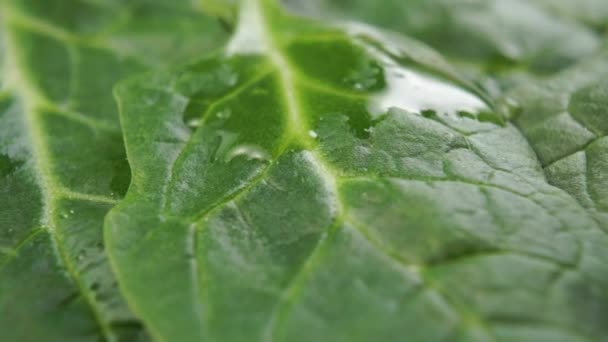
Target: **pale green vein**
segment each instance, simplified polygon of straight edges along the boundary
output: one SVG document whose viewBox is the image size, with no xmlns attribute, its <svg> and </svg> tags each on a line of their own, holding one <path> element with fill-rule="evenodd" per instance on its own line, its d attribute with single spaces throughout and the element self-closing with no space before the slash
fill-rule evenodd
<svg viewBox="0 0 608 342">
<path fill-rule="evenodd" d="M 322 92 L 327 94 L 331 94 L 351 99 L 355 101 L 367 101 L 368 94 L 352 92 L 342 90 L 329 86 L 323 84 L 298 71 L 294 74 L 296 74 L 298 79 L 298 83 L 316 91 Z"/>
<path fill-rule="evenodd" d="M 272 73 L 271 67 L 265 67 L 255 75 L 251 77 L 248 81 L 237 87 L 226 94 L 217 99 L 210 104 L 207 109 L 202 115 L 203 125 L 209 118 L 210 114 L 214 112 L 218 107 L 226 103 L 230 100 L 237 98 L 241 94 L 249 89 L 254 86 Z"/>
<path fill-rule="evenodd" d="M 306 135 L 307 126 L 299 105 L 297 96 L 295 75 L 288 60 L 280 50 L 268 26 L 268 21 L 264 17 L 263 6 L 256 0 L 254 9 L 249 11 L 246 15 L 260 16 L 257 20 L 248 20 L 248 22 L 256 22 L 264 26 L 259 30 L 263 37 L 259 37 L 267 51 L 266 52 L 270 57 L 272 62 L 280 73 L 280 82 L 284 91 L 285 102 L 289 116 L 290 130 L 294 137 L 308 142 L 305 146 L 314 145 Z M 330 248 L 329 244 L 322 241 L 310 255 L 284 292 L 285 294 L 276 307 L 272 316 L 269 320 L 265 333 L 266 340 L 271 341 L 276 334 L 280 324 L 276 323 L 283 321 L 289 313 L 289 309 L 298 298 L 298 293 L 300 293 L 308 274 L 312 273 L 321 249 Z M 451 303 L 451 305 L 460 315 L 471 332 L 479 334 L 487 339 L 495 339 L 481 318 L 466 310 Z M 330 172 L 331 168 L 320 156 L 316 160 L 321 167 L 323 177 L 330 179 L 334 187 L 337 180 L 336 172 Z M 389 253 L 375 241 L 363 230 L 358 229 L 378 250 L 392 258 L 396 258 L 394 253 Z M 407 270 L 418 270 L 415 266 L 404 264 Z M 447 303 L 451 302 L 438 290 L 434 289 Z M 398 259 L 399 263 L 403 264 L 402 260 Z"/>
<path fill-rule="evenodd" d="M 14 247 L 8 250 L 4 250 L 0 249 L 7 257 L 0 261 L 0 269 L 7 265 L 10 261 L 18 256 L 20 251 L 25 245 L 31 241 L 37 236 L 44 232 L 47 232 L 47 230 L 43 228 L 36 228 L 28 233 L 25 237 L 18 241 Z"/>
<path fill-rule="evenodd" d="M 485 183 L 459 178 L 445 178 L 429 176 L 415 176 L 417 177 L 410 176 L 406 177 L 404 176 L 376 175 L 372 174 L 368 175 L 343 176 L 339 177 L 340 182 L 359 181 L 395 180 L 398 181 L 417 181 L 427 183 L 443 182 L 446 183 L 456 183 L 480 187 L 491 188 L 504 191 L 531 201 L 531 199 L 524 193 L 518 192 L 512 189 L 502 186 L 489 183 Z"/>
<path fill-rule="evenodd" d="M 295 89 L 293 85 L 294 77 L 289 71 L 291 67 L 278 49 L 272 48 L 267 52 L 273 65 L 279 74 L 279 80 L 282 87 L 285 91 L 285 100 L 287 108 L 288 118 L 288 131 L 287 136 L 294 136 L 310 143 L 306 127 L 298 106 Z M 206 218 L 213 212 L 222 208 L 228 203 L 232 201 L 236 201 L 239 197 L 243 196 L 260 183 L 267 175 L 273 164 L 272 160 L 259 175 L 253 179 L 248 184 L 232 194 L 223 198 L 216 204 L 205 210 L 196 216 L 194 225 L 197 225 Z M 215 107 L 244 91 L 266 76 L 267 70 L 227 95 L 223 97 L 210 106 L 202 119 L 207 119 L 209 114 L 213 111 Z M 195 286 L 200 287 L 200 279 L 203 278 L 202 271 L 198 264 L 198 260 L 194 257 L 191 261 L 192 278 Z M 264 20 L 259 3 L 252 2 L 249 4 L 254 4 L 253 11 L 244 13 L 243 15 L 255 15 L 261 16 L 253 22 L 264 24 Z M 272 40 L 267 27 L 258 27 L 264 37 L 257 37 L 265 40 L 264 46 L 272 47 Z M 189 240 L 196 241 L 199 230 L 194 228 L 188 236 Z M 171 173 L 169 184 L 173 183 L 173 169 L 178 162 L 179 155 L 171 168 Z M 196 293 L 198 306 L 202 306 L 202 300 L 205 295 Z M 272 319 L 269 322 L 269 334 L 272 335 L 273 326 Z M 283 146 L 278 154 L 277 159 L 283 154 L 287 146 Z M 180 157 L 186 149 L 188 144 L 179 153 Z M 308 257 L 308 263 L 312 257 Z M 281 308 L 277 305 L 277 311 Z"/>
<path fill-rule="evenodd" d="M 310 142 L 306 121 L 304 120 L 298 103 L 295 85 L 295 75 L 292 71 L 293 67 L 280 49 L 279 49 L 268 23 L 261 0 L 244 0 L 248 3 L 250 3 L 250 7 L 244 8 L 244 16 L 256 17 L 252 20 L 248 20 L 240 19 L 244 22 L 252 22 L 257 23 L 262 27 L 258 27 L 260 37 L 257 37 L 262 45 L 267 50 L 263 52 L 270 57 L 271 62 L 279 73 L 279 80 L 284 92 L 284 98 L 286 102 L 288 115 L 288 128 L 290 133 L 304 142 Z M 238 33 L 236 38 L 238 41 Z"/>
<path fill-rule="evenodd" d="M 334 238 L 339 229 L 341 229 L 343 222 L 343 218 L 339 217 L 327 228 L 325 234 L 321 237 L 312 251 L 296 272 L 283 291 L 278 303 L 276 304 L 264 330 L 263 340 L 269 342 L 273 341 L 281 325 L 283 319 L 299 297 L 302 291 L 302 286 L 310 277 L 321 262 L 327 250 L 330 248 Z"/>
<path fill-rule="evenodd" d="M 74 99 L 80 86 L 80 70 L 79 66 L 80 62 L 80 53 L 75 45 L 67 44 L 66 47 L 70 62 L 69 64 L 70 68 L 69 72 L 71 77 L 70 78 L 69 90 L 65 105 L 65 108 L 74 108 L 75 106 Z"/>
<path fill-rule="evenodd" d="M 70 32 L 55 26 L 36 18 L 24 14 L 20 11 L 9 6 L 10 5 L 4 5 L 2 9 L 4 17 L 11 21 L 11 26 L 22 28 L 35 33 L 41 34 L 47 37 L 66 43 L 75 43 L 78 39 L 78 37 Z"/>
<path fill-rule="evenodd" d="M 68 199 L 77 200 L 100 203 L 115 205 L 120 201 L 115 198 L 104 196 L 88 194 L 77 192 L 72 191 L 68 189 L 62 188 L 56 192 L 57 195 Z"/>
<path fill-rule="evenodd" d="M 342 31 L 339 29 L 326 33 L 320 33 L 316 32 L 312 33 L 305 33 L 298 36 L 290 39 L 286 39 L 286 44 L 288 45 L 300 43 L 330 43 L 348 42 L 348 36 Z"/>
<path fill-rule="evenodd" d="M 211 114 L 217 107 L 230 100 L 238 96 L 243 92 L 254 86 L 270 74 L 271 70 L 269 68 L 265 68 L 256 75 L 254 76 L 248 81 L 232 90 L 211 103 L 205 112 L 201 116 L 202 121 L 201 124 L 196 131 L 192 134 L 190 138 L 181 148 L 173 162 L 169 168 L 169 174 L 167 184 L 164 190 L 163 202 L 161 206 L 161 212 L 166 214 L 167 208 L 169 204 L 166 200 L 176 181 L 175 176 L 175 168 L 179 167 L 186 154 L 192 146 L 192 144 L 195 139 L 196 132 L 203 127 L 204 127 Z"/>
<path fill-rule="evenodd" d="M 110 125 L 102 121 L 91 118 L 84 115 L 80 113 L 65 110 L 55 107 L 49 108 L 48 114 L 53 115 L 59 116 L 74 122 L 81 124 L 90 128 L 96 131 L 99 131 L 111 133 L 120 134 L 120 130 L 116 126 Z M 47 106 L 40 106 L 41 110 L 42 109 Z"/>
<path fill-rule="evenodd" d="M 301 110 L 298 101 L 296 86 L 296 75 L 292 72 L 293 68 L 284 54 L 279 48 L 276 39 L 268 25 L 268 21 L 260 0 L 250 0 L 250 10 L 241 15 L 250 16 L 256 16 L 257 18 L 242 21 L 258 23 L 261 27 L 256 28 L 262 37 L 257 37 L 266 49 L 265 53 L 270 56 L 271 61 L 279 73 L 279 81 L 284 92 L 284 99 L 288 116 L 288 133 L 305 146 L 312 147 L 315 143 L 308 134 L 308 126 Z M 284 292 L 283 296 L 276 305 L 264 331 L 264 338 L 268 341 L 272 341 L 280 321 L 286 316 L 286 312 L 297 297 L 299 284 L 305 280 L 308 274 L 313 272 L 316 259 L 321 257 L 323 249 L 330 248 L 332 233 L 339 228 L 339 219 L 336 224 L 326 228 L 326 240 L 321 240 L 308 256 Z M 337 205 L 335 215 L 339 217 L 342 210 L 337 197 L 336 177 L 328 171 L 332 168 L 310 147 L 309 156 L 310 162 L 317 167 L 319 174 Z"/>
<path fill-rule="evenodd" d="M 596 204 L 597 203 L 591 194 L 589 190 L 590 190 L 589 185 L 589 179 L 592 177 L 591 170 L 589 167 L 589 158 L 586 151 L 584 153 L 583 151 L 584 165 L 584 174 L 583 172 L 584 180 L 584 193 L 593 204 L 594 207 L 597 207 Z"/>
<path fill-rule="evenodd" d="M 563 156 L 558 157 L 554 160 L 549 162 L 545 165 L 542 165 L 544 169 L 548 168 L 552 166 L 558 162 L 562 160 L 572 156 L 580 152 L 584 152 L 592 145 L 600 140 L 601 140 L 607 137 L 608 136 L 602 135 L 604 136 L 598 136 L 590 140 L 583 145 Z"/>
<path fill-rule="evenodd" d="M 469 256 L 462 257 L 461 259 L 471 257 L 475 257 L 495 255 L 504 255 L 508 254 L 521 256 L 538 261 L 551 264 L 557 267 L 574 270 L 578 270 L 578 259 L 571 263 L 548 257 L 546 255 L 530 253 L 525 251 L 510 250 L 497 247 L 489 251 L 481 251 Z M 484 186 L 479 184 L 463 181 L 439 180 L 434 182 L 440 183 L 442 182 L 447 183 L 462 184 L 472 186 L 480 189 L 485 196 L 489 195 L 487 189 L 494 188 L 500 191 L 510 192 L 509 191 L 501 188 L 496 188 L 492 186 Z M 400 178 L 388 177 L 384 178 L 380 177 L 366 179 L 365 177 L 361 177 L 362 180 L 369 181 L 415 181 L 417 182 L 432 183 L 427 180 L 419 180 L 415 178 Z M 433 263 L 433 266 L 440 264 L 452 263 L 458 260 L 458 258 L 454 258 L 449 260 L 444 260 L 440 263 Z M 402 194 L 392 187 L 390 188 L 392 193 L 398 196 Z M 524 199 L 532 202 L 534 205 L 539 205 L 525 196 L 517 195 Z M 492 207 L 487 208 L 491 214 L 494 211 Z M 352 225 L 356 227 L 355 221 L 350 221 Z M 400 254 L 396 252 L 390 252 L 396 255 Z M 501 221 L 496 223 L 501 226 Z M 423 266 L 415 266 L 420 268 Z M 382 246 L 384 244 L 379 242 Z M 515 194 L 517 193 L 509 192 Z"/>
<path fill-rule="evenodd" d="M 542 202 L 532 197 L 533 194 L 525 194 L 506 187 L 495 184 L 478 182 L 461 178 L 457 178 L 423 177 L 388 176 L 378 175 L 357 175 L 355 176 L 343 176 L 339 177 L 341 182 L 362 180 L 366 181 L 379 180 L 412 181 L 416 181 L 428 183 L 437 183 L 441 182 L 450 183 L 457 183 L 471 185 L 481 188 L 491 188 L 507 192 L 531 202 L 541 208 L 553 217 L 559 220 L 563 227 L 569 227 L 556 213 L 551 212 L 548 208 L 544 206 Z M 598 230 L 605 233 L 605 231 L 601 229 L 599 225 L 595 224 L 590 228 Z M 573 200 L 583 211 L 584 209 L 579 202 L 574 199 Z M 551 187 L 552 189 L 559 190 L 560 195 L 564 191 Z M 539 193 L 544 194 L 537 189 L 534 189 Z M 570 199 L 570 195 L 565 195 Z M 555 195 L 556 193 L 551 194 Z"/>
<path fill-rule="evenodd" d="M 272 71 L 270 68 L 266 68 L 255 76 L 248 81 L 219 98 L 210 104 L 207 109 L 202 115 L 202 126 L 210 119 L 211 113 L 215 112 L 219 107 L 231 100 L 236 98 L 244 92 L 248 90 L 254 86 L 272 73 Z"/>
<path fill-rule="evenodd" d="M 401 265 L 416 278 L 419 277 L 423 286 L 437 294 L 441 299 L 459 315 L 470 331 L 483 335 L 485 340 L 497 340 L 481 316 L 462 306 L 457 304 L 446 295 L 443 292 L 439 287 L 433 285 L 429 279 L 424 276 L 424 268 L 420 265 L 414 265 L 406 262 L 399 253 L 389 248 L 383 243 L 374 237 L 369 230 L 351 220 L 345 221 L 353 227 L 379 252 L 385 255 Z"/>
<path fill-rule="evenodd" d="M 225 207 L 228 203 L 235 202 L 240 198 L 246 195 L 266 178 L 276 160 L 275 159 L 265 167 L 259 175 L 251 180 L 247 185 L 232 194 L 223 198 L 216 204 L 201 213 L 199 213 L 190 226 L 195 228 L 189 231 L 188 239 L 196 241 L 202 229 L 206 228 L 205 225 L 200 224 L 214 212 L 220 210 Z M 210 300 L 206 290 L 200 287 L 208 275 L 204 273 L 204 269 L 198 264 L 198 260 L 195 255 L 191 262 L 190 271 L 198 273 L 191 273 L 194 282 L 200 286 L 196 289 L 196 296 L 197 300 L 195 303 L 196 306 L 203 306 L 203 299 L 206 299 L 208 303 L 207 307 L 207 311 L 210 311 Z M 196 252 L 197 245 L 194 241 L 193 251 Z"/>
<path fill-rule="evenodd" d="M 106 37 L 100 35 L 83 37 L 35 17 L 22 13 L 17 9 L 12 8 L 8 5 L 2 6 L 2 16 L 10 19 L 12 26 L 61 42 L 68 47 L 68 54 L 71 47 L 76 46 L 81 46 L 93 48 L 100 51 L 104 51 L 113 55 L 135 58 L 141 63 L 146 65 L 151 64 L 145 60 L 144 56 L 136 56 L 132 55 L 126 50 L 118 46 L 113 46 L 111 41 Z"/>
<path fill-rule="evenodd" d="M 23 103 L 23 122 L 26 133 L 31 143 L 32 156 L 34 163 L 34 168 L 41 191 L 43 199 L 44 210 L 41 223 L 48 231 L 59 260 L 65 267 L 75 284 L 86 300 L 105 339 L 112 342 L 116 339 L 107 321 L 103 319 L 103 315 L 95 303 L 94 295 L 87 290 L 87 286 L 79 276 L 74 264 L 67 255 L 64 244 L 56 229 L 56 222 L 53 214 L 57 211 L 56 206 L 58 183 L 52 172 L 52 163 L 49 155 L 48 146 L 39 116 L 39 108 L 47 102 L 31 82 L 26 67 L 20 64 L 20 54 L 13 30 L 15 25 L 11 16 L 15 13 L 10 11 L 3 7 L 3 31 L 5 46 L 5 58 L 8 86 Z"/>
<path fill-rule="evenodd" d="M 201 286 L 204 282 L 205 277 L 197 261 L 197 257 L 199 249 L 198 236 L 198 230 L 195 224 L 190 224 L 188 228 L 187 239 L 187 254 L 189 257 L 190 270 L 189 271 L 191 278 L 191 293 L 194 300 L 193 310 L 200 322 L 204 322 L 206 318 L 204 311 L 205 306 L 202 305 L 202 288 Z M 200 328 L 208 327 L 210 325 L 201 325 Z"/>
<path fill-rule="evenodd" d="M 278 49 L 270 49 L 269 53 L 271 61 L 275 68 L 279 73 L 280 84 L 285 91 L 285 103 L 287 107 L 288 119 L 288 132 L 287 136 L 294 136 L 297 138 L 304 139 L 310 143 L 310 137 L 308 136 L 306 127 L 298 106 L 294 84 L 293 75 L 288 72 L 290 67 L 287 61 Z M 246 194 L 263 180 L 271 169 L 274 161 L 271 161 L 260 174 L 251 181 L 244 187 L 232 194 L 223 198 L 217 204 L 213 205 L 197 215 L 193 224 L 200 227 L 198 224 L 208 217 L 211 213 L 222 208 L 229 202 L 238 200 L 238 198 Z M 201 284 L 196 284 L 202 276 L 202 270 L 198 264 L 198 260 L 195 258 L 191 260 L 192 278 L 195 286 L 200 287 Z M 261 32 L 265 37 L 267 46 L 272 46 L 270 37 L 265 26 Z M 197 239 L 198 229 L 192 229 L 187 238 L 193 242 Z M 272 336 L 274 328 L 274 319 L 270 319 L 267 330 L 268 336 Z M 245 15 L 261 15 L 261 9 L 256 6 L 254 11 L 245 13 Z M 237 91 L 245 90 L 250 84 L 254 84 L 258 81 L 256 77 L 251 82 L 247 83 Z M 198 301 L 198 306 L 202 306 L 202 298 L 206 296 L 197 293 Z M 307 259 L 303 265 L 310 263 L 316 253 L 313 252 Z M 286 146 L 284 146 L 278 154 L 277 159 L 284 153 Z M 321 173 L 327 173 L 321 164 L 320 169 Z M 239 92 L 233 92 L 228 96 L 234 96 Z M 280 311 L 281 306 L 277 305 L 276 312 Z M 263 23 L 263 19 L 259 18 L 256 22 Z M 204 117 L 211 111 L 210 107 Z M 263 73 L 259 78 L 264 77 Z M 335 188 L 335 181 L 332 186 Z M 259 2 L 254 4 L 259 6 Z"/>
</svg>

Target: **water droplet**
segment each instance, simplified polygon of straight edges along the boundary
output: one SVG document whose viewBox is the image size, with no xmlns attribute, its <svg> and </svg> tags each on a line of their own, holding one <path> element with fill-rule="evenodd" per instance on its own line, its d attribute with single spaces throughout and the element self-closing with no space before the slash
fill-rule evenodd
<svg viewBox="0 0 608 342">
<path fill-rule="evenodd" d="M 383 68 L 375 61 L 373 60 L 366 60 L 357 69 L 350 72 L 348 76 L 344 79 L 344 83 L 348 84 L 353 89 L 357 91 L 371 91 L 383 89 L 385 85 Z"/>
<path fill-rule="evenodd" d="M 308 134 L 311 138 L 315 139 L 319 136 L 318 135 L 314 130 L 310 130 L 309 129 Z"/>
<path fill-rule="evenodd" d="M 75 211 L 72 209 L 70 209 L 69 212 L 70 214 L 74 214 Z"/>
<path fill-rule="evenodd" d="M 69 217 L 70 216 L 66 213 L 62 213 L 61 215 L 62 219 L 63 217 L 64 219 Z"/>
<path fill-rule="evenodd" d="M 230 148 L 237 141 L 239 134 L 237 133 L 224 130 L 216 130 L 217 140 L 217 146 L 215 150 L 211 155 L 211 160 L 214 161 L 221 158 L 221 157 L 226 155 Z"/>
<path fill-rule="evenodd" d="M 260 146 L 251 144 L 243 144 L 236 146 L 232 149 L 226 154 L 225 161 L 228 162 L 238 157 L 243 156 L 249 160 L 267 160 L 271 158 L 268 152 Z"/>
<path fill-rule="evenodd" d="M 216 113 L 217 118 L 222 119 L 229 119 L 232 114 L 232 112 L 230 108 L 225 108 Z"/>
<path fill-rule="evenodd" d="M 187 121 L 187 126 L 193 129 L 196 128 L 200 127 L 202 123 L 202 120 L 197 118 L 193 119 L 191 119 Z"/>
</svg>

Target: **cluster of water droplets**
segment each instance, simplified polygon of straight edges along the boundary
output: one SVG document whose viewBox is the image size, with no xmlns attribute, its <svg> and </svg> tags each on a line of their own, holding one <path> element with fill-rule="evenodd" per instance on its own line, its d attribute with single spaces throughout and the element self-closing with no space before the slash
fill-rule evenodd
<svg viewBox="0 0 608 342">
<path fill-rule="evenodd" d="M 75 210 L 71 209 L 70 209 L 66 211 L 63 211 L 60 215 L 63 219 L 67 219 L 71 217 L 71 216 L 75 214 Z"/>
</svg>

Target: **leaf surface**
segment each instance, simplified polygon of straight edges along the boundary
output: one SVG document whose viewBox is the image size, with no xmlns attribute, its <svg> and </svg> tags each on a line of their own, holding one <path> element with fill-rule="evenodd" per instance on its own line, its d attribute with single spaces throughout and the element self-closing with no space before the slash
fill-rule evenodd
<svg viewBox="0 0 608 342">
<path fill-rule="evenodd" d="M 0 4 L 1 42 L 0 54 L 3 64 L 0 74 L 0 295 L 0 339 L 7 341 L 97 341 L 136 340 L 145 336 L 138 321 L 127 307 L 119 292 L 105 255 L 102 235 L 103 217 L 124 194 L 131 179 L 111 87 L 120 79 L 146 69 L 204 53 L 221 41 L 223 36 L 214 21 L 192 11 L 185 1 L 175 1 L 170 5 L 143 1 L 17 0 L 1 0 Z M 202 32 L 211 34 L 206 40 L 199 38 Z"/>
<path fill-rule="evenodd" d="M 608 231 L 608 84 L 606 80 L 608 76 L 608 48 L 605 47 L 595 55 L 568 69 L 544 81 L 532 84 L 523 85 L 506 95 L 517 102 L 522 111 L 514 119 L 535 150 L 545 170 L 549 182 L 569 192 L 585 207 L 592 212 L 605 231 Z"/>
<path fill-rule="evenodd" d="M 105 232 L 110 258 L 127 301 L 157 340 L 176 341 L 515 341 L 593 341 L 606 339 L 608 269 L 607 236 L 593 216 L 566 192 L 547 183 L 542 165 L 524 136 L 432 51 L 413 40 L 393 37 L 361 25 L 328 25 L 284 15 L 270 0 L 250 0 L 241 11 L 236 33 L 223 52 L 188 66 L 131 79 L 116 88 L 128 156 L 132 169 L 132 183 L 124 200 L 107 215 Z"/>
</svg>

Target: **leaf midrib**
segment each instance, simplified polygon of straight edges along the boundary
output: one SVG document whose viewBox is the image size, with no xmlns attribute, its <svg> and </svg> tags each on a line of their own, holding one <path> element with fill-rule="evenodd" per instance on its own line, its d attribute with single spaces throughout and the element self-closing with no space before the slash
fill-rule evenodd
<svg viewBox="0 0 608 342">
<path fill-rule="evenodd" d="M 298 102 L 295 77 L 290 64 L 282 51 L 278 48 L 277 39 L 270 29 L 265 11 L 264 0 L 244 0 L 241 15 L 249 15 L 260 16 L 255 20 L 239 20 L 243 22 L 257 22 L 262 26 L 258 30 L 262 35 L 261 39 L 271 62 L 275 67 L 279 76 L 280 88 L 284 90 L 284 99 L 288 116 L 288 131 L 284 138 L 288 144 L 295 141 L 305 148 L 311 158 L 310 162 L 315 165 L 320 176 L 332 194 L 336 207 L 332 223 L 325 229 L 325 233 L 309 255 L 302 263 L 284 290 L 283 294 L 275 306 L 263 332 L 264 341 L 272 342 L 291 307 L 299 296 L 302 284 L 307 280 L 309 275 L 330 246 L 334 236 L 340 229 L 342 223 L 347 221 L 347 215 L 341 206 L 342 204 L 338 197 L 337 181 L 340 179 L 339 174 L 317 151 L 315 142 L 308 134 L 309 129 Z M 476 327 L 475 331 L 493 340 L 494 338 L 483 322 L 477 317 L 472 318 L 468 310 L 450 305 L 459 313 L 466 312 L 467 319 L 469 328 Z M 374 240 L 370 240 L 370 236 L 358 226 L 354 226 L 355 230 L 366 240 L 380 252 L 395 261 L 394 256 Z M 270 164 L 262 175 L 255 178 L 251 184 L 232 196 L 232 200 L 243 196 L 258 183 L 262 180 L 270 167 Z M 200 216 L 198 223 L 218 208 L 223 207 L 221 202 L 211 210 L 207 211 Z M 447 302 L 451 302 L 436 288 L 428 287 Z M 195 239 L 199 229 L 192 231 L 195 236 L 189 237 Z M 402 261 L 398 262 L 406 268 L 410 265 L 404 265 Z M 195 265 L 192 269 L 201 269 Z M 193 277 L 202 277 L 199 273 Z M 276 158 L 280 158 L 282 151 Z"/>
<path fill-rule="evenodd" d="M 318 153 L 315 142 L 308 134 L 309 129 L 298 101 L 296 87 L 296 77 L 292 70 L 297 70 L 292 67 L 277 43 L 277 38 L 270 28 L 266 17 L 264 0 L 244 0 L 246 5 L 252 6 L 245 15 L 259 15 L 261 19 L 254 22 L 259 22 L 262 26 L 260 31 L 271 62 L 277 70 L 281 87 L 284 91 L 284 98 L 289 120 L 288 131 L 292 139 L 297 139 L 311 157 L 311 162 L 315 165 L 320 176 L 332 194 L 336 205 L 335 218 L 326 229 L 323 237 L 303 262 L 285 289 L 281 298 L 276 305 L 264 331 L 264 340 L 272 342 L 291 307 L 298 297 L 300 292 L 298 288 L 305 282 L 318 260 L 322 259 L 324 253 L 331 245 L 334 236 L 341 229 L 340 222 L 348 222 L 348 215 L 342 207 L 337 184 L 341 177 L 339 172 Z M 442 298 L 457 312 L 461 314 L 468 321 L 465 325 L 493 341 L 495 338 L 480 317 L 473 316 L 469 311 L 454 305 L 438 288 L 431 286 L 424 280 L 425 286 Z M 358 226 L 353 226 L 358 233 L 381 253 L 394 260 L 409 270 L 409 265 L 395 259 L 394 255 L 381 246 L 375 239 L 371 239 L 367 231 Z"/>
</svg>

